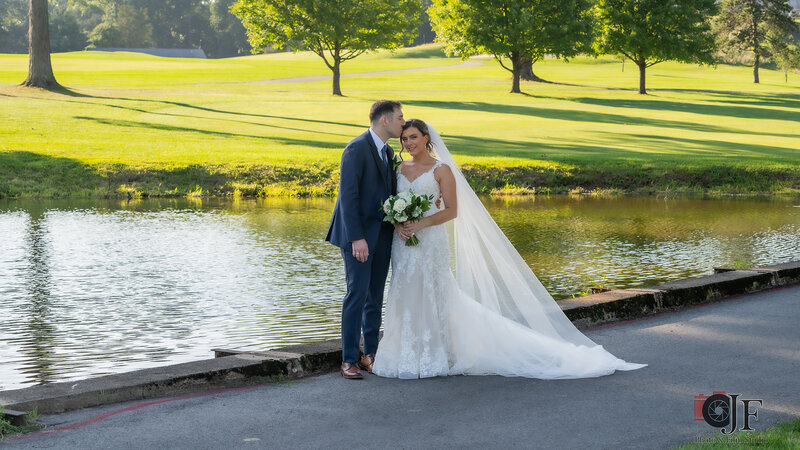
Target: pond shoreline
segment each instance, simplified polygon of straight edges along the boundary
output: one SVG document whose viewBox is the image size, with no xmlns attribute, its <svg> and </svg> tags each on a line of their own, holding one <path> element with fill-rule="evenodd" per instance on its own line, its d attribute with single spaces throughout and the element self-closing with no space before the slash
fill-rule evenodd
<svg viewBox="0 0 800 450">
<path fill-rule="evenodd" d="M 194 165 L 172 168 L 149 167 L 137 168 L 120 165 L 87 165 L 46 160 L 26 155 L 8 159 L 0 173 L 0 199 L 98 198 L 102 199 L 165 198 L 191 198 L 336 197 L 339 180 L 338 166 L 329 164 L 265 165 Z M 559 195 L 564 194 L 650 196 L 760 197 L 767 196 L 800 197 L 800 167 L 749 167 L 735 164 L 686 166 L 626 164 L 611 162 L 581 163 L 544 160 L 517 166 L 489 166 L 467 165 L 460 168 L 478 194 L 507 195 Z"/>
<path fill-rule="evenodd" d="M 340 363 L 341 342 L 335 339 L 316 343 L 292 346 L 261 352 L 246 352 L 219 349 L 215 350 L 215 358 L 211 359 L 135 371 L 78 381 L 56 383 L 0 392 L 0 402 L 7 410 L 34 411 L 42 415 L 124 401 L 185 394 L 197 392 L 296 379 L 337 370 Z M 621 322 L 724 300 L 739 298 L 746 294 L 786 288 L 800 283 L 800 260 L 787 263 L 742 270 L 728 270 L 714 275 L 670 282 L 659 285 L 600 293 L 560 303 L 570 319 L 582 328 L 608 326 Z"/>
</svg>

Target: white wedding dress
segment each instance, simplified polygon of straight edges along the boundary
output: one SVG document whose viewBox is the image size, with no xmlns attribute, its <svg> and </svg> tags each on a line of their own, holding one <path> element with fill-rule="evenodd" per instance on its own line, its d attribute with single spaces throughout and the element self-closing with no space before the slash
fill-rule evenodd
<svg viewBox="0 0 800 450">
<path fill-rule="evenodd" d="M 456 237 L 456 277 L 451 270 L 450 241 L 446 224 L 424 228 L 416 233 L 420 244 L 409 247 L 395 233 L 392 249 L 392 274 L 386 305 L 384 332 L 375 357 L 373 372 L 379 376 L 410 379 L 449 375 L 497 375 L 552 379 L 596 377 L 610 374 L 617 370 L 633 370 L 644 366 L 623 361 L 588 339 L 573 326 L 514 249 L 494 223 L 464 179 L 435 130 L 431 129 L 432 140 L 440 160 L 431 170 L 410 181 L 398 171 L 398 192 L 413 190 L 414 194 L 439 196 L 440 188 L 433 171 L 445 160 L 457 178 L 458 218 L 453 221 Z M 433 204 L 426 217 L 439 211 Z"/>
</svg>

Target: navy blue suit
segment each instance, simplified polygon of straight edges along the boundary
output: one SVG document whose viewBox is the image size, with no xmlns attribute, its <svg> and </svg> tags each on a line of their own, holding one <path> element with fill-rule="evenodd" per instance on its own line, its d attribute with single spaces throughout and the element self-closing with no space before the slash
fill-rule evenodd
<svg viewBox="0 0 800 450">
<path fill-rule="evenodd" d="M 381 206 L 388 197 L 396 193 L 396 178 L 391 167 L 393 152 L 388 148 L 388 167 L 378 155 L 378 150 L 368 130 L 347 145 L 341 157 L 339 191 L 326 240 L 341 249 L 345 267 L 347 291 L 343 301 L 342 320 L 342 342 L 343 362 L 355 363 L 359 357 L 359 345 L 362 332 L 364 337 L 364 354 L 374 354 L 377 350 L 384 290 L 390 262 L 393 227 L 389 222 L 383 222 L 384 215 Z M 365 238 L 369 249 L 369 258 L 362 264 L 352 255 L 352 242 Z"/>
</svg>

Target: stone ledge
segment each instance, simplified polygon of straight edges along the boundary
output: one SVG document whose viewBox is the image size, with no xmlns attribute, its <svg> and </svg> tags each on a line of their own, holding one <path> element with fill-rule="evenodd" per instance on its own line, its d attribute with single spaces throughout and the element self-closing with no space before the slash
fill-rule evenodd
<svg viewBox="0 0 800 450">
<path fill-rule="evenodd" d="M 260 382 L 294 379 L 338 369 L 341 362 L 341 341 L 337 340 L 294 346 L 263 352 L 252 352 L 229 350 L 217 350 L 218 358 L 152 368 L 77 381 L 54 383 L 15 390 L 0 391 L 0 403 L 4 408 L 25 411 L 37 410 L 38 414 L 47 414 L 124 401 L 185 394 Z"/>
<path fill-rule="evenodd" d="M 795 262 L 744 270 L 728 270 L 712 275 L 632 289 L 613 290 L 574 299 L 559 301 L 559 305 L 571 321 L 581 329 L 613 321 L 632 319 L 689 306 L 720 300 L 728 297 L 761 291 L 777 287 L 800 283 L 800 260 Z"/>
<path fill-rule="evenodd" d="M 658 311 L 658 296 L 662 291 L 651 289 L 625 289 L 623 290 L 613 290 L 574 299 L 564 300 L 558 302 L 567 317 L 579 328 L 584 328 L 601 323 L 620 320 L 652 314 Z"/>
<path fill-rule="evenodd" d="M 16 390 L 0 391 L 0 403 L 6 408 L 25 411 L 37 410 L 39 414 L 47 414 L 117 402 L 171 395 L 176 395 L 244 384 L 247 379 L 256 377 L 273 378 L 292 378 L 298 375 L 293 360 L 278 360 L 245 358 L 238 356 L 226 357 L 152 368 L 71 382 L 62 382 L 36 386 Z"/>
</svg>

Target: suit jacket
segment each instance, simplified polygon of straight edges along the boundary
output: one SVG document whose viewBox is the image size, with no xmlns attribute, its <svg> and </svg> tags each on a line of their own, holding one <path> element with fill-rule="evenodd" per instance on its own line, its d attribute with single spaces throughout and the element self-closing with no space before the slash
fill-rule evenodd
<svg viewBox="0 0 800 450">
<path fill-rule="evenodd" d="M 393 226 L 387 222 L 383 222 L 384 214 L 381 207 L 383 202 L 391 195 L 396 194 L 396 177 L 391 167 L 393 151 L 389 151 L 389 169 L 378 155 L 376 146 L 368 130 L 350 142 L 346 147 L 341 157 L 339 191 L 326 240 L 343 249 L 350 251 L 352 242 L 361 239 L 366 239 L 371 253 L 375 248 L 381 230 L 392 232 Z"/>
</svg>

